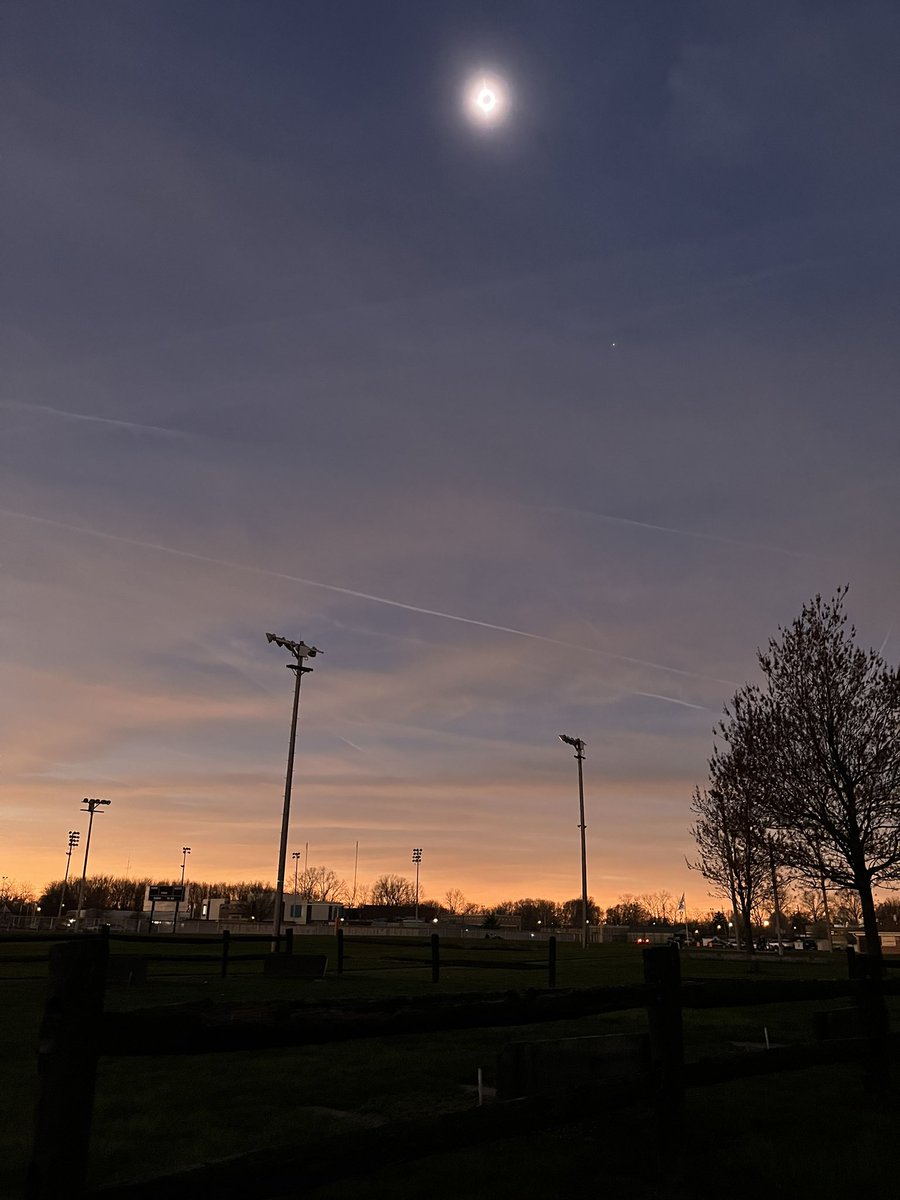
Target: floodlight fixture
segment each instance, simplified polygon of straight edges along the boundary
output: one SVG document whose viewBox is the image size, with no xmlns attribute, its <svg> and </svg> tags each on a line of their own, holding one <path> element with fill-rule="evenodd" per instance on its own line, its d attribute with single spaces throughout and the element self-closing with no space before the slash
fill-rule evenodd
<svg viewBox="0 0 900 1200">
<path fill-rule="evenodd" d="M 313 657 L 322 652 L 315 647 L 309 646 L 302 641 L 298 642 L 267 632 L 266 637 L 268 643 L 276 645 L 287 650 L 299 659 L 307 657 Z"/>
</svg>

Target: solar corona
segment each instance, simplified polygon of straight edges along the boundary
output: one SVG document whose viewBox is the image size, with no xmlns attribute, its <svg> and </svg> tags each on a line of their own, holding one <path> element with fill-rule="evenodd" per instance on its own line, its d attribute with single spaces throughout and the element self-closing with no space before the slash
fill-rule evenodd
<svg viewBox="0 0 900 1200">
<path fill-rule="evenodd" d="M 470 79 L 465 87 L 465 110 L 470 120 L 481 126 L 492 126 L 502 123 L 508 115 L 510 104 L 509 90 L 503 79 L 493 74 L 481 74 Z"/>
</svg>

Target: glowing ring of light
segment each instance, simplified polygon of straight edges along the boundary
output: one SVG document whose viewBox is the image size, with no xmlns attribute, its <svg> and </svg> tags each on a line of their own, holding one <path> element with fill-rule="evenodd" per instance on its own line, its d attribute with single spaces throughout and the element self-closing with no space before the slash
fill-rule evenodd
<svg viewBox="0 0 900 1200">
<path fill-rule="evenodd" d="M 495 92 L 485 85 L 481 90 L 476 98 L 475 102 L 485 115 L 489 115 L 497 105 L 498 101 Z"/>
<path fill-rule="evenodd" d="M 498 74 L 481 74 L 470 78 L 464 90 L 463 103 L 464 111 L 471 121 L 484 125 L 495 125 L 503 122 L 510 105 L 509 89 L 506 83 Z"/>
</svg>

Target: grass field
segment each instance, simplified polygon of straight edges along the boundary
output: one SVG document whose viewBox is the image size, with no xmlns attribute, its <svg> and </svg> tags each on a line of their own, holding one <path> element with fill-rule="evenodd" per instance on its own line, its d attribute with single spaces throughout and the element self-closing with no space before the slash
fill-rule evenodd
<svg viewBox="0 0 900 1200">
<path fill-rule="evenodd" d="M 373 1161 L 363 1189 L 367 1197 L 564 1196 L 584 1177 L 610 1197 L 659 1197 L 758 1194 L 834 1197 L 856 1194 L 862 1179 L 886 1196 L 897 1191 L 891 1147 L 897 1113 L 867 1108 L 858 1072 L 848 1068 L 818 1069 L 691 1091 L 680 1129 L 633 1108 L 477 1149 L 456 1150 L 398 1169 L 380 1171 Z M 632 1011 L 528 1027 L 464 1030 L 275 1050 L 186 1057 L 112 1058 L 101 1061 L 91 1153 L 93 1186 L 162 1173 L 203 1161 L 282 1144 L 311 1145 L 324 1136 L 341 1134 L 351 1149 L 355 1131 L 382 1123 L 472 1107 L 478 1068 L 487 1087 L 494 1085 L 497 1052 L 511 1040 L 645 1029 L 646 1013 Z M 338 1000 L 546 987 L 543 946 L 497 942 L 443 946 L 441 983 L 432 984 L 428 943 L 347 940 L 344 975 L 331 972 L 321 981 L 264 979 L 260 962 L 241 962 L 239 949 L 224 981 L 215 964 L 152 964 L 146 985 L 108 987 L 107 1009 L 125 1010 L 200 1001 Z M 47 945 L 0 944 L 0 1036 L 8 1086 L 0 1092 L 0 1196 L 19 1196 L 30 1146 L 37 1031 L 44 999 Z M 684 1012 L 687 1058 L 738 1052 L 731 1043 L 769 1041 L 786 1044 L 812 1040 L 812 1011 L 828 1004 L 806 1002 Z M 747 962 L 698 953 L 682 960 L 685 979 L 846 978 L 843 956 Z M 558 986 L 576 988 L 640 982 L 641 953 L 632 945 L 581 948 L 559 945 Z M 360 1194 L 358 1178 L 316 1190 L 322 1200 Z M 303 938 L 301 952 L 334 954 L 333 938 Z M 112 953 L 161 952 L 158 944 L 113 943 Z M 453 959 L 491 963 L 489 967 L 453 966 Z M 30 963 L 3 961 L 30 953 Z"/>
</svg>

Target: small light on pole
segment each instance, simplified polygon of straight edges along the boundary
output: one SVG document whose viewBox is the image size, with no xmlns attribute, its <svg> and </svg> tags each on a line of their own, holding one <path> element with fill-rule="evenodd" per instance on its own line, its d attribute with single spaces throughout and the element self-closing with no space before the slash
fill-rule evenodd
<svg viewBox="0 0 900 1200">
<path fill-rule="evenodd" d="M 304 666 L 304 661 L 323 652 L 303 642 L 295 642 L 280 636 L 267 632 L 265 636 L 269 645 L 273 643 L 293 655 L 295 662 L 287 664 L 287 669 L 295 671 L 295 680 L 281 828 L 273 921 L 273 938 L 279 938 L 282 929 L 284 900 L 284 880 L 286 865 L 294 761 L 301 682 L 303 674 L 312 672 L 313 668 Z"/>
<path fill-rule="evenodd" d="M 412 852 L 412 861 L 416 868 L 415 901 L 415 919 L 418 920 L 419 914 L 419 872 L 422 859 L 422 848 L 414 848 Z"/>
<path fill-rule="evenodd" d="M 301 857 L 301 852 L 299 851 L 292 852 L 292 857 L 294 864 L 294 896 L 296 897 L 298 890 L 298 877 L 299 861 Z"/>
<path fill-rule="evenodd" d="M 558 734 L 559 739 L 575 749 L 575 757 L 578 763 L 578 776 L 581 848 L 582 906 L 582 918 L 581 922 L 582 936 L 582 947 L 586 949 L 588 944 L 588 902 L 587 879 L 586 846 L 583 777 L 583 765 L 585 742 L 579 737 L 574 737 L 564 734 Z"/>
</svg>

